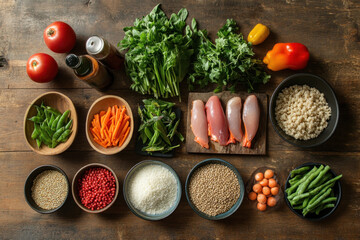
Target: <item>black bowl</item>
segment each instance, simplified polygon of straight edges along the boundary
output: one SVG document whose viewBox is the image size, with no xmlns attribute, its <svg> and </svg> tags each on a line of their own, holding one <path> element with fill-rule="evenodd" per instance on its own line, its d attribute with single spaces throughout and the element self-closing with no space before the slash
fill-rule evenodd
<svg viewBox="0 0 360 240">
<path fill-rule="evenodd" d="M 208 220 L 218 220 L 226 218 L 233 214 L 240 206 L 243 200 L 245 194 L 245 190 L 244 183 L 239 172 L 238 171 L 233 165 L 226 161 L 221 159 L 215 158 L 212 158 L 201 161 L 192 168 L 187 177 L 185 185 L 185 190 L 186 198 L 191 208 L 200 216 Z M 240 195 L 237 201 L 236 202 L 228 211 L 215 216 L 210 216 L 204 213 L 197 209 L 197 208 L 192 202 L 190 199 L 188 188 L 190 183 L 190 180 L 195 171 L 199 168 L 208 164 L 220 164 L 225 166 L 229 168 L 234 172 L 237 177 L 240 187 Z"/>
<path fill-rule="evenodd" d="M 339 107 L 336 96 L 330 85 L 326 81 L 319 77 L 315 75 L 306 73 L 299 73 L 290 76 L 282 81 L 273 93 L 270 101 L 269 110 L 270 119 L 275 130 L 279 136 L 287 142 L 295 146 L 304 148 L 317 146 L 322 144 L 328 140 L 334 133 L 338 123 L 339 117 Z M 276 120 L 275 115 L 275 111 L 276 101 L 280 92 L 285 88 L 287 88 L 294 85 L 307 85 L 315 88 L 325 95 L 324 96 L 328 104 L 331 109 L 331 116 L 328 122 L 328 126 L 321 132 L 319 136 L 313 139 L 305 140 L 298 140 L 288 135 L 281 129 Z"/>
<path fill-rule="evenodd" d="M 291 211 L 301 218 L 313 221 L 317 221 L 322 220 L 326 218 L 332 214 L 335 211 L 339 204 L 342 196 L 342 192 L 341 185 L 339 180 L 337 180 L 333 188 L 334 194 L 337 199 L 333 208 L 326 209 L 322 211 L 321 211 L 319 215 L 313 214 L 315 213 L 310 213 L 305 216 L 302 215 L 302 211 L 301 210 L 293 209 L 290 203 L 287 198 L 287 196 L 286 189 L 290 187 L 289 181 L 291 176 L 291 174 L 289 174 L 285 184 L 285 195 L 284 193 L 285 200 L 287 204 Z M 313 163 L 309 162 L 301 165 L 295 168 L 296 169 L 306 166 L 314 166 L 327 165 L 325 164 L 317 163 Z M 335 178 L 337 175 L 331 168 L 329 171 Z"/>
<path fill-rule="evenodd" d="M 69 195 L 70 189 L 70 184 L 68 178 L 66 174 L 63 170 L 56 166 L 52 165 L 43 165 L 34 169 L 29 175 L 26 180 L 24 190 L 25 197 L 26 201 L 31 208 L 36 211 L 40 213 L 45 214 L 56 212 L 58 210 L 63 206 L 67 199 Z M 65 199 L 61 205 L 54 209 L 48 210 L 42 208 L 37 205 L 33 199 L 31 195 L 31 190 L 33 183 L 33 182 L 37 176 L 41 173 L 47 170 L 54 170 L 59 172 L 64 176 L 65 176 L 68 188 L 68 191 L 66 196 Z"/>
</svg>

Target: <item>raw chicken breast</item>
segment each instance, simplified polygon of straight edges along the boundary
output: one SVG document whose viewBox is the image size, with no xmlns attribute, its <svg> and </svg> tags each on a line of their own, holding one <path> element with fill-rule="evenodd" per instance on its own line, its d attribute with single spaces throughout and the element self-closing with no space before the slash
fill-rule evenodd
<svg viewBox="0 0 360 240">
<path fill-rule="evenodd" d="M 241 126 L 241 121 L 242 123 L 241 116 L 242 105 L 241 98 L 239 97 L 233 97 L 227 102 L 226 111 L 226 115 L 230 133 L 230 138 L 228 142 L 229 143 L 236 143 L 236 141 L 241 142 L 243 135 L 242 129 Z"/>
<path fill-rule="evenodd" d="M 191 117 L 191 127 L 193 134 L 194 132 L 195 137 L 194 141 L 198 143 L 203 147 L 205 148 L 209 148 L 208 141 L 209 143 L 208 137 L 207 130 L 208 132 L 207 125 L 207 121 L 206 117 L 204 104 L 203 101 L 199 100 L 195 100 L 192 104 Z"/>
<path fill-rule="evenodd" d="M 219 99 L 217 96 L 213 96 L 208 99 L 208 100 L 206 104 L 206 111 L 208 126 L 208 135 L 211 136 L 211 140 L 218 142 L 219 142 L 219 144 L 223 146 L 227 145 L 228 139 L 229 141 L 229 133 L 227 121 L 225 117 L 225 115 Z"/>
<path fill-rule="evenodd" d="M 251 142 L 255 136 L 257 132 L 259 124 L 260 116 L 260 110 L 257 98 L 255 95 L 251 95 L 246 98 L 246 99 L 244 103 L 243 110 L 243 119 L 245 131 L 245 134 L 243 142 L 243 146 L 249 148 L 251 148 Z"/>
</svg>

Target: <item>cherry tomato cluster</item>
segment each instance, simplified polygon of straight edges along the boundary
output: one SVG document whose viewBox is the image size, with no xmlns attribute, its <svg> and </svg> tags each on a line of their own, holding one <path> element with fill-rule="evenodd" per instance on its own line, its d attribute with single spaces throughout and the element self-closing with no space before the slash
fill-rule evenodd
<svg viewBox="0 0 360 240">
<path fill-rule="evenodd" d="M 97 210 L 101 209 L 105 207 L 112 202 L 115 196 L 116 186 L 116 182 L 114 177 L 112 173 L 108 170 L 104 168 L 91 168 L 86 171 L 78 181 L 78 193 L 82 204 L 87 208 L 91 210 Z"/>
<path fill-rule="evenodd" d="M 73 29 L 67 24 L 63 22 L 58 21 L 49 25 L 45 30 L 43 34 L 44 40 L 49 49 L 57 53 L 65 53 L 70 51 L 74 46 L 76 42 L 76 35 Z M 58 66 L 54 58 L 47 54 L 43 53 L 38 53 L 33 55 L 28 59 L 27 66 L 27 74 L 33 81 L 41 83 L 49 82 L 54 79 L 58 72 Z"/>
<path fill-rule="evenodd" d="M 267 207 L 267 206 L 272 207 L 274 207 L 277 203 L 275 196 L 278 195 L 280 186 L 274 178 L 274 171 L 270 169 L 267 169 L 264 173 L 260 172 L 258 172 L 255 176 L 256 183 L 253 185 L 252 189 L 253 191 L 249 193 L 248 198 L 253 201 L 257 199 L 257 209 L 261 211 L 265 211 Z"/>
</svg>

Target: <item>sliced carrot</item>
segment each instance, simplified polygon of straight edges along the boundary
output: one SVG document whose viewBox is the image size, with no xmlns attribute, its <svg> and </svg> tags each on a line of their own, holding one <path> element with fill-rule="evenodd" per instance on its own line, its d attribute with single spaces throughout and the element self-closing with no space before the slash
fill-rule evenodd
<svg viewBox="0 0 360 240">
<path fill-rule="evenodd" d="M 128 127 L 123 138 L 122 139 L 119 143 L 119 146 L 123 146 L 122 145 L 128 136 L 130 131 L 130 127 Z"/>
<path fill-rule="evenodd" d="M 101 117 L 106 114 L 106 111 L 100 111 L 99 115 L 100 113 L 100 117 Z"/>
</svg>

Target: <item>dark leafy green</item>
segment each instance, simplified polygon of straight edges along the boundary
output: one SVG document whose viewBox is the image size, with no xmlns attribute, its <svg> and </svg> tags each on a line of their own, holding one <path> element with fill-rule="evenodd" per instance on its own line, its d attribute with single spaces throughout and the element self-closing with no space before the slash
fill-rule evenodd
<svg viewBox="0 0 360 240">
<path fill-rule="evenodd" d="M 171 151 L 171 150 L 180 146 L 180 144 L 174 144 L 176 138 L 180 141 L 184 141 L 184 138 L 178 130 L 180 119 L 177 119 L 176 115 L 173 109 L 175 103 L 167 102 L 162 100 L 150 99 L 143 99 L 144 107 L 138 107 L 138 113 L 141 120 L 141 124 L 138 130 L 140 138 L 144 146 L 141 150 L 150 153 L 155 152 L 160 152 L 165 153 Z"/>
<path fill-rule="evenodd" d="M 169 20 L 158 4 L 149 14 L 141 19 L 136 19 L 133 27 L 124 27 L 125 35 L 123 40 L 119 42 L 118 47 L 122 50 L 127 50 L 125 57 L 126 70 L 128 75 L 132 81 L 131 89 L 142 94 L 148 94 L 152 95 L 156 98 L 160 97 L 165 98 L 176 96 L 180 96 L 180 92 L 179 85 L 187 73 L 190 65 L 190 59 L 193 54 L 191 32 L 190 28 L 185 22 L 189 12 L 183 8 L 177 14 L 173 13 Z M 183 33 L 185 26 L 186 26 L 186 34 Z"/>
<path fill-rule="evenodd" d="M 261 83 L 266 84 L 271 77 L 263 70 L 263 66 L 260 60 L 254 58 L 254 54 L 251 43 L 247 42 L 243 37 L 241 33 L 237 33 L 238 29 L 236 22 L 232 19 L 228 19 L 225 25 L 217 32 L 218 39 L 215 39 L 215 44 L 210 41 L 205 30 L 198 30 L 195 19 L 193 19 L 192 24 L 194 47 L 195 51 L 194 56 L 195 59 L 191 66 L 192 70 L 188 79 L 190 91 L 197 86 L 202 88 L 211 83 L 218 85 L 213 92 L 219 92 L 225 89 L 234 91 L 238 84 L 243 84 L 247 85 L 249 91 L 253 91 L 256 84 Z"/>
</svg>

